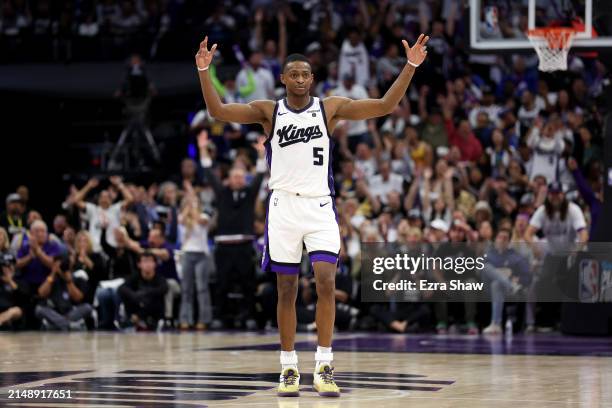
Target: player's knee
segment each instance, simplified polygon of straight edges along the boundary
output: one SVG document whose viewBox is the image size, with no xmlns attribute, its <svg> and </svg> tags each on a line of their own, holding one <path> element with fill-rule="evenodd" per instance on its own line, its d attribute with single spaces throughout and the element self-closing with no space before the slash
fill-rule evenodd
<svg viewBox="0 0 612 408">
<path fill-rule="evenodd" d="M 317 296 L 320 298 L 327 298 L 335 296 L 335 276 L 330 274 L 317 279 Z"/>
<path fill-rule="evenodd" d="M 277 284 L 279 301 L 281 302 L 294 303 L 297 295 L 298 285 L 298 279 L 282 279 L 284 280 L 279 280 Z"/>
</svg>

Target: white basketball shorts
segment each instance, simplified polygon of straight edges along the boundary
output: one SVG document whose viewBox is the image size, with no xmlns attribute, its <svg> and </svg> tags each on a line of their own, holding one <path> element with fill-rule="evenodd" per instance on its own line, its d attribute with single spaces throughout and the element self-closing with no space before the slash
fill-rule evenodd
<svg viewBox="0 0 612 408">
<path fill-rule="evenodd" d="M 337 264 L 340 247 L 340 235 L 334 198 L 330 196 L 314 197 L 306 197 L 275 189 L 268 198 L 262 265 L 263 271 L 287 274 L 298 274 L 304 245 L 309 255 L 311 263 L 318 262 L 327 262 Z"/>
</svg>

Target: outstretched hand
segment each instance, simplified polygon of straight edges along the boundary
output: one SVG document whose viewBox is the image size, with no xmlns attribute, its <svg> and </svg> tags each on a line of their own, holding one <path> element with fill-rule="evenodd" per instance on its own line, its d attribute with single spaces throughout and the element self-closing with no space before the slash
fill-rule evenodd
<svg viewBox="0 0 612 408">
<path fill-rule="evenodd" d="M 425 36 L 424 34 L 420 34 L 415 44 L 411 48 L 406 40 L 402 40 L 402 44 L 403 44 L 406 52 L 406 56 L 408 61 L 416 66 L 420 65 L 424 60 L 427 55 L 426 44 L 429 40 L 429 36 Z"/>
<path fill-rule="evenodd" d="M 208 37 L 206 36 L 204 40 L 200 43 L 200 47 L 195 57 L 197 67 L 202 70 L 208 68 L 212 61 L 214 55 L 217 48 L 217 44 L 214 44 L 210 50 L 208 50 Z"/>
</svg>

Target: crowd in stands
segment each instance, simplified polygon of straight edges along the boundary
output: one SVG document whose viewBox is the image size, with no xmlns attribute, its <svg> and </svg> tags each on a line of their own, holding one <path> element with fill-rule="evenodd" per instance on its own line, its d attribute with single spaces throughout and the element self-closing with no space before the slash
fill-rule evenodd
<svg viewBox="0 0 612 408">
<path fill-rule="evenodd" d="M 278 75 L 286 52 L 302 52 L 310 59 L 315 81 L 310 93 L 317 96 L 340 95 L 358 99 L 383 96 L 405 63 L 400 39 L 414 40 L 421 31 L 429 34 L 428 54 L 399 106 L 390 115 L 374 120 L 339 123 L 334 131 L 333 171 L 342 243 L 336 281 L 337 325 L 339 329 L 374 329 L 401 332 L 459 330 L 495 334 L 501 332 L 504 299 L 519 291 L 530 292 L 546 257 L 514 243 L 542 241 L 551 246 L 587 241 L 602 207 L 602 130 L 605 113 L 600 100 L 608 70 L 593 53 L 571 56 L 570 71 L 544 75 L 536 69 L 537 60 L 514 54 L 494 55 L 492 63 L 472 59 L 464 44 L 465 12 L 458 1 L 341 1 L 277 2 L 258 0 L 239 5 L 236 1 L 218 2 L 200 28 L 222 51 L 213 61 L 214 85 L 226 103 L 284 97 Z M 267 172 L 260 147 L 262 128 L 218 122 L 203 109 L 193 115 L 188 136 L 195 148 L 177 167 L 177 175 L 143 186 L 117 176 L 92 178 L 85 186 L 72 186 L 54 219 L 45 220 L 29 204 L 28 187 L 22 186 L 7 197 L 5 210 L 0 216 L 0 250 L 2 254 L 2 284 L 0 288 L 0 326 L 17 328 L 114 329 L 130 326 L 140 329 L 260 328 L 274 326 L 276 313 L 275 276 L 259 271 L 265 224 Z M 360 302 L 361 248 L 364 242 L 382 242 L 426 248 L 429 243 L 452 242 L 478 243 L 490 255 L 486 270 L 472 279 L 492 281 L 493 302 L 484 308 L 467 298 L 458 303 L 423 303 L 419 297 L 407 302 L 365 303 Z M 56 30 L 56 40 L 66 25 L 79 28 L 70 35 L 97 35 L 105 30 L 143 30 L 155 37 L 184 18 L 197 1 L 83 1 L 78 9 L 62 9 L 56 22 L 41 22 L 52 2 L 3 0 L 1 36 L 20 35 L 21 31 Z M 298 324 L 302 330 L 315 330 L 313 275 L 306 257 L 302 267 L 298 300 Z M 532 332 L 540 322 L 534 297 L 525 306 L 524 329 Z"/>
</svg>

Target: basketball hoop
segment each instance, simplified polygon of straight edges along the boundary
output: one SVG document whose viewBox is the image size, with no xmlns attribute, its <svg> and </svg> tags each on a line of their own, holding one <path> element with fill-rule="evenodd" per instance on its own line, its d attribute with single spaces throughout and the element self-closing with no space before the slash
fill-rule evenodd
<svg viewBox="0 0 612 408">
<path fill-rule="evenodd" d="M 539 57 L 539 70 L 549 72 L 559 70 L 567 70 L 567 59 L 569 50 L 576 32 L 574 29 L 561 27 L 547 27 L 528 30 L 527 35 L 531 43 L 535 49 Z"/>
</svg>

